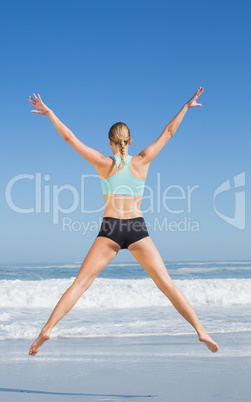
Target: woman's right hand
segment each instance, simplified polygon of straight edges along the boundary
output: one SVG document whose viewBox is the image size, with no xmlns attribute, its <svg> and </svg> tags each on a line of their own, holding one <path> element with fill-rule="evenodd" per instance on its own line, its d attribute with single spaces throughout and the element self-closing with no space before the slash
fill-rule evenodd
<svg viewBox="0 0 251 402">
<path fill-rule="evenodd" d="M 50 110 L 42 101 L 42 100 L 39 94 L 38 93 L 38 97 L 33 93 L 35 99 L 33 99 L 30 95 L 29 98 L 30 98 L 29 101 L 31 104 L 37 108 L 37 110 L 31 110 L 32 113 L 45 114 Z"/>
<path fill-rule="evenodd" d="M 196 102 L 200 95 L 203 93 L 204 89 L 203 87 L 200 87 L 196 92 L 194 95 L 187 103 L 188 108 L 189 108 L 200 106 L 201 108 L 202 104 L 199 104 Z"/>
</svg>

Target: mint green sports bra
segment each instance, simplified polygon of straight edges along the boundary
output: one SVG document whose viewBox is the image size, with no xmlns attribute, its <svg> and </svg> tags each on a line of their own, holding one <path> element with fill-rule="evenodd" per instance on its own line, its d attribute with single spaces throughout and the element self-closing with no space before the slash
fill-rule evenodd
<svg viewBox="0 0 251 402">
<path fill-rule="evenodd" d="M 124 168 L 116 172 L 112 177 L 101 179 L 101 182 L 103 194 L 115 194 L 136 195 L 143 195 L 145 183 L 145 180 L 139 179 L 135 177 L 131 174 L 129 169 L 132 156 L 128 155 L 124 158 L 125 164 Z M 120 156 L 113 155 L 112 157 L 115 161 L 117 168 L 121 160 Z"/>
</svg>

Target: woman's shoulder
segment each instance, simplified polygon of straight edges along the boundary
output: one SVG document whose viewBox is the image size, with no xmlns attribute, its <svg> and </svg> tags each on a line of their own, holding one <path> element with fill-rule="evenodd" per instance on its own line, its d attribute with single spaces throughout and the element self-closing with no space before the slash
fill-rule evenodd
<svg viewBox="0 0 251 402">
<path fill-rule="evenodd" d="M 102 164 L 99 165 L 96 169 L 101 179 L 106 178 L 111 176 L 114 169 L 116 170 L 116 163 L 114 155 L 112 156 L 104 156 L 102 159 Z"/>
<path fill-rule="evenodd" d="M 149 164 L 145 164 L 141 155 L 139 154 L 131 157 L 130 170 L 131 174 L 136 177 L 142 180 L 146 180 L 147 175 L 149 166 Z"/>
</svg>

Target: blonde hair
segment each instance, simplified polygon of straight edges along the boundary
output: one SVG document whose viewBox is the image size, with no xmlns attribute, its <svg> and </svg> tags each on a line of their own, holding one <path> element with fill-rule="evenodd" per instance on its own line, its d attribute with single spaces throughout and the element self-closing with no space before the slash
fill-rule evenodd
<svg viewBox="0 0 251 402">
<path fill-rule="evenodd" d="M 109 139 L 116 144 L 118 144 L 121 158 L 121 161 L 117 169 L 118 170 L 123 169 L 125 165 L 124 159 L 125 155 L 125 145 L 127 145 L 131 137 L 129 128 L 126 124 L 121 122 L 116 122 L 110 129 L 108 135 Z"/>
</svg>

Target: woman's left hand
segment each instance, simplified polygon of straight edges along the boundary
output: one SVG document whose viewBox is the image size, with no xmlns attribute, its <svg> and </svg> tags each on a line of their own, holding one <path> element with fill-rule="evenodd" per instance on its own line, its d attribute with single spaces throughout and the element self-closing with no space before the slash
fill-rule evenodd
<svg viewBox="0 0 251 402">
<path fill-rule="evenodd" d="M 33 99 L 30 95 L 29 98 L 30 98 L 29 101 L 31 104 L 37 108 L 37 110 L 31 110 L 32 113 L 45 114 L 50 110 L 43 102 L 39 94 L 38 93 L 38 97 L 33 93 L 35 99 Z"/>
<path fill-rule="evenodd" d="M 187 103 L 188 108 L 199 106 L 200 106 L 201 108 L 202 104 L 199 104 L 196 102 L 199 96 L 203 93 L 204 89 L 203 87 L 200 87 L 196 92 L 195 94 Z"/>
</svg>

